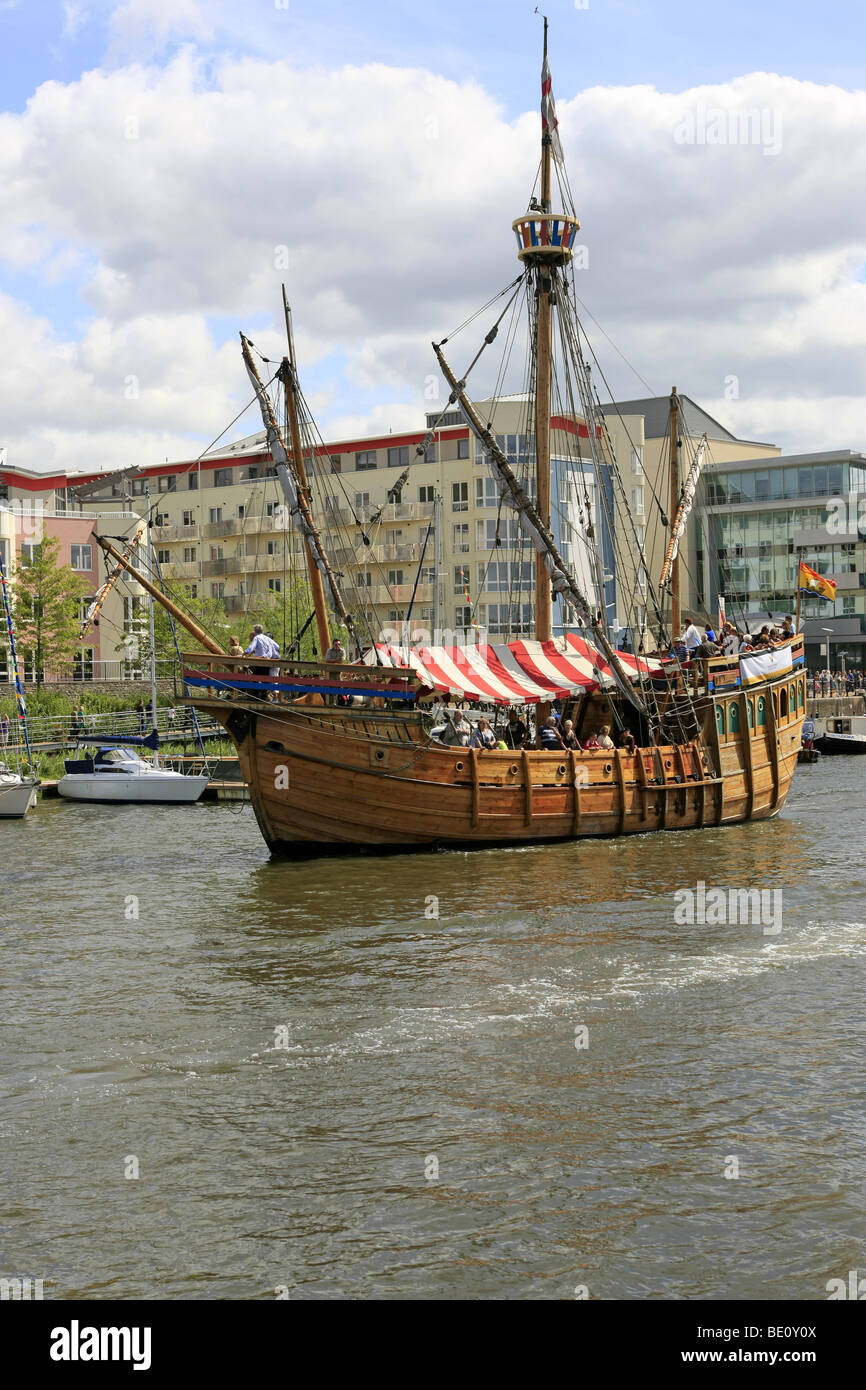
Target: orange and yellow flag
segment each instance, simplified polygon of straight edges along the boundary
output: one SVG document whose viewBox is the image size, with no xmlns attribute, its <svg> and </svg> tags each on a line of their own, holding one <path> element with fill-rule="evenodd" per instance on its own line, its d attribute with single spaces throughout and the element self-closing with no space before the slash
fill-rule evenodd
<svg viewBox="0 0 866 1390">
<path fill-rule="evenodd" d="M 801 561 L 799 566 L 798 589 L 808 591 L 812 596 L 832 600 L 836 598 L 836 582 L 821 575 L 810 568 Z"/>
</svg>

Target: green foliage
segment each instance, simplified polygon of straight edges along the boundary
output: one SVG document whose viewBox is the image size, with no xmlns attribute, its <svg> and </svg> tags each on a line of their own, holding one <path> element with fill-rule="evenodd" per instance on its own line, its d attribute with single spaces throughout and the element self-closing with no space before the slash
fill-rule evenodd
<svg viewBox="0 0 866 1390">
<path fill-rule="evenodd" d="M 289 577 L 287 593 L 266 592 L 249 597 L 247 613 L 228 613 L 222 600 L 192 594 L 190 585 L 166 581 L 167 596 L 211 638 L 228 652 L 232 635 L 237 638 L 242 648 L 249 644 L 249 634 L 253 625 L 260 624 L 286 650 L 312 611 L 312 600 L 307 582 Z M 176 657 L 168 610 L 156 601 L 154 609 L 154 637 L 157 663 L 172 662 Z M 136 664 L 144 673 L 149 668 L 150 656 L 149 623 L 145 615 L 139 635 L 139 658 Z M 302 639 L 298 659 L 313 660 L 316 641 L 316 627 L 313 621 Z M 175 618 L 177 638 L 181 651 L 198 649 L 198 643 Z"/>
<path fill-rule="evenodd" d="M 41 683 L 45 668 L 71 659 L 77 648 L 80 624 L 79 611 L 80 600 L 87 592 L 86 582 L 69 567 L 58 563 L 60 543 L 56 538 L 46 536 L 41 542 L 34 546 L 29 563 L 18 568 L 15 586 L 15 619 L 17 642 L 24 666 L 36 668 L 37 683 Z"/>
</svg>

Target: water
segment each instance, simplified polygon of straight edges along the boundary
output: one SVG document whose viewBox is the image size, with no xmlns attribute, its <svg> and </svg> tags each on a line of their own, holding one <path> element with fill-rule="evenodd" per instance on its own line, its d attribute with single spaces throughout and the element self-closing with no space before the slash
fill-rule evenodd
<svg viewBox="0 0 866 1390">
<path fill-rule="evenodd" d="M 272 1298 L 282 1286 L 293 1297 L 570 1299 L 583 1286 L 595 1298 L 826 1299 L 825 1281 L 866 1267 L 866 1124 L 862 1107 L 866 930 L 863 860 L 864 764 L 854 757 L 799 769 L 784 816 L 771 824 L 528 849 L 290 863 L 270 861 L 249 809 L 213 804 L 173 808 L 108 808 L 45 802 L 24 823 L 1 823 L 3 1084 L 0 1126 L 0 1274 L 44 1278 L 46 1298 Z M 770 936 L 757 924 L 676 925 L 674 893 L 697 884 L 782 890 L 782 932 Z"/>
</svg>

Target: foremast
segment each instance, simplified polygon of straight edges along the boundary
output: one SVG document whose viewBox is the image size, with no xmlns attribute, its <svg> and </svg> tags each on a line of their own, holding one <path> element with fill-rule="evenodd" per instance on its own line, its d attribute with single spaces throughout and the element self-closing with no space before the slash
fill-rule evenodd
<svg viewBox="0 0 866 1390">
<path fill-rule="evenodd" d="M 268 445 L 295 526 L 303 534 L 308 565 L 322 658 L 326 655 L 330 642 L 323 581 L 327 581 L 335 609 L 351 635 L 355 638 L 355 622 L 347 610 L 312 515 L 309 488 L 306 483 L 297 413 L 297 382 L 292 363 L 285 359 L 280 369 L 285 387 L 292 442 L 292 453 L 290 457 L 270 401 L 251 354 L 249 340 L 240 333 L 243 359 L 258 401 L 266 431 Z"/>
</svg>

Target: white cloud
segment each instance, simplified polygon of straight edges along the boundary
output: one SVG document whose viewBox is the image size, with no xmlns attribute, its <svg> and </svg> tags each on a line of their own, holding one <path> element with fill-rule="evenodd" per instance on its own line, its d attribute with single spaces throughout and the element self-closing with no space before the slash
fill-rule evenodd
<svg viewBox="0 0 866 1390">
<path fill-rule="evenodd" d="M 85 74 L 76 84 L 45 83 L 21 116 L 0 116 L 0 173 L 6 193 L 0 235 L 0 263 L 59 281 L 80 276 L 95 315 L 52 380 L 44 376 L 44 355 L 57 349 L 50 326 L 7 300 L 0 305 L 0 329 L 16 317 L 27 348 L 0 384 L 0 417 L 12 462 L 38 456 L 48 438 L 60 458 L 66 431 L 72 453 L 114 454 L 126 431 L 137 457 L 149 438 L 159 459 L 168 438 L 214 435 L 239 407 L 246 388 L 235 340 L 219 350 L 207 327 L 208 315 L 243 326 L 272 315 L 274 328 L 251 334 L 270 357 L 282 355 L 280 281 L 289 286 L 301 367 L 328 434 L 421 425 L 434 361 L 429 346 L 519 272 L 509 223 L 524 208 L 539 156 L 536 112 L 509 124 L 488 93 L 423 71 L 380 67 L 296 71 L 286 62 L 226 59 L 213 74 L 187 48 L 163 68 L 138 64 Z M 558 114 L 590 267 L 576 274 L 578 293 L 659 394 L 677 384 L 744 434 L 800 448 L 866 445 L 864 284 L 857 277 L 866 259 L 866 149 L 862 141 L 866 94 L 754 73 L 722 86 L 673 95 L 649 88 L 594 88 L 568 101 L 558 91 Z M 130 0 L 114 13 L 114 35 L 153 46 L 207 32 L 207 21 L 197 5 Z M 778 152 L 766 155 L 761 143 L 681 143 L 684 113 L 697 131 L 716 109 L 725 113 L 724 131 L 740 130 L 740 112 L 772 113 L 748 129 L 773 133 Z M 621 395 L 644 394 L 588 323 Z M 462 368 L 494 315 L 448 349 Z M 135 413 L 121 391 L 127 374 L 141 379 Z M 396 403 L 367 412 L 356 404 L 359 391 Z M 725 400 L 724 383 L 737 376 L 739 399 Z M 492 389 L 485 361 L 475 394 Z"/>
<path fill-rule="evenodd" d="M 111 13 L 109 27 L 110 39 L 109 60 L 124 57 L 146 58 L 163 51 L 168 44 L 180 40 L 209 41 L 213 36 L 213 28 L 197 0 L 124 0 Z"/>
</svg>

